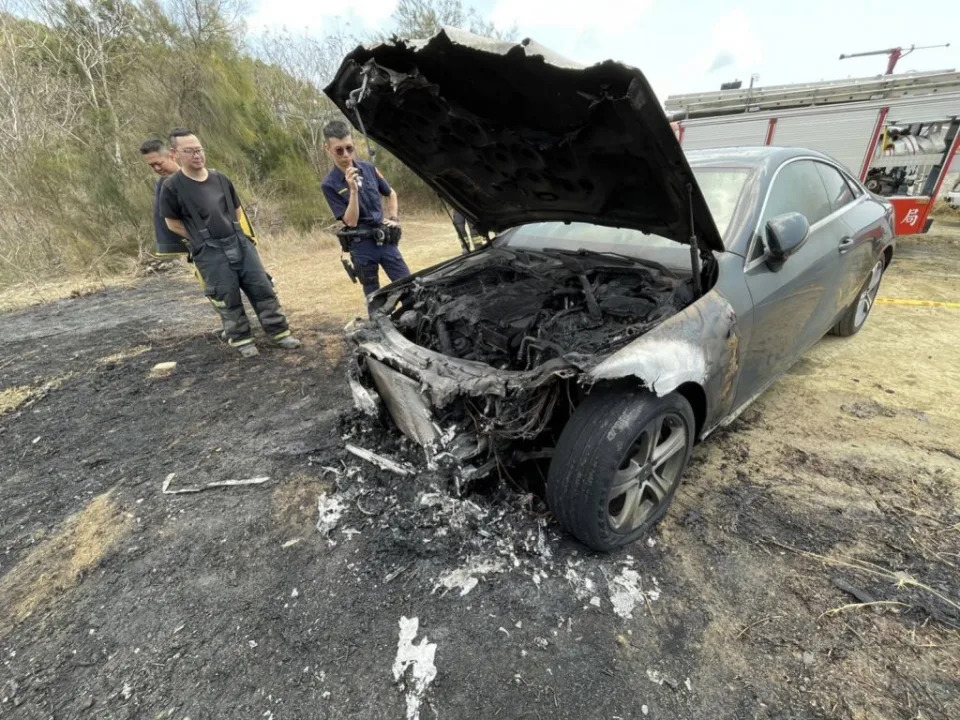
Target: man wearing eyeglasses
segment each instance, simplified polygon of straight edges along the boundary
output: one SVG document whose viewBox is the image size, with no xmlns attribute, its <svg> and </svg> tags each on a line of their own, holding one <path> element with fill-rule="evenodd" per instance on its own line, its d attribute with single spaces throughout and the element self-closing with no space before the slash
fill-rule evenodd
<svg viewBox="0 0 960 720">
<path fill-rule="evenodd" d="M 187 240 L 196 267 L 204 281 L 205 293 L 221 316 L 224 338 L 245 357 L 256 357 L 259 353 L 252 337 L 250 324 L 243 307 L 241 290 L 247 295 L 265 332 L 275 345 L 287 349 L 300 348 L 300 342 L 292 336 L 269 276 L 263 266 L 250 235 L 241 222 L 245 215 L 233 184 L 223 173 L 207 169 L 204 149 L 191 130 L 177 129 L 170 132 L 170 145 L 179 160 L 181 169 L 165 180 L 160 197 L 161 212 L 169 229 Z"/>
<path fill-rule="evenodd" d="M 326 124 L 323 131 L 326 142 L 325 148 L 335 165 L 322 183 L 323 193 L 335 218 L 342 221 L 347 230 L 340 234 L 343 249 L 349 252 L 363 287 L 366 296 L 380 288 L 379 268 L 382 267 L 392 282 L 408 276 L 410 271 L 397 246 L 400 236 L 397 194 L 373 164 L 356 158 L 355 147 L 349 128 L 343 121 L 333 121 Z M 386 213 L 383 206 L 386 197 Z"/>
</svg>

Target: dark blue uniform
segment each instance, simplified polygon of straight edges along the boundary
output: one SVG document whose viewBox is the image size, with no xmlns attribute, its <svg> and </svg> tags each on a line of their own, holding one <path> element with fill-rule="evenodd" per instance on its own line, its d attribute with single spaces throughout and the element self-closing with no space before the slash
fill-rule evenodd
<svg viewBox="0 0 960 720">
<path fill-rule="evenodd" d="M 410 271 L 396 245 L 384 244 L 379 246 L 373 238 L 355 241 L 351 246 L 350 254 L 361 280 L 366 296 L 380 288 L 379 267 L 383 267 L 392 282 L 410 275 Z M 355 160 L 354 165 L 360 170 L 358 203 L 359 207 L 358 228 L 368 228 L 372 230 L 382 226 L 384 216 L 381 196 L 390 196 L 392 189 L 373 164 L 365 161 Z M 334 217 L 341 221 L 348 205 L 350 191 L 343 172 L 339 167 L 334 167 L 323 181 L 322 190 Z"/>
</svg>

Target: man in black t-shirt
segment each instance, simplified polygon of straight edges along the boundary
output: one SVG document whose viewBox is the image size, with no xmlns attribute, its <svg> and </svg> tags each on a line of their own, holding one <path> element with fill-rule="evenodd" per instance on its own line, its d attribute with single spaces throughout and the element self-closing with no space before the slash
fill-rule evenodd
<svg viewBox="0 0 960 720">
<path fill-rule="evenodd" d="M 156 245 L 156 253 L 161 256 L 174 255 L 184 255 L 189 253 L 185 241 L 168 228 L 160 211 L 160 196 L 164 180 L 168 177 L 180 170 L 180 166 L 162 140 L 154 138 L 144 141 L 140 148 L 143 161 L 161 178 L 156 183 L 154 203 L 154 218 Z"/>
<path fill-rule="evenodd" d="M 292 336 L 270 279 L 262 264 L 251 239 L 240 222 L 243 215 L 240 202 L 232 182 L 220 172 L 207 169 L 204 151 L 196 135 L 185 128 L 171 131 L 170 142 L 180 161 L 181 170 L 165 180 L 160 197 L 160 210 L 169 229 L 188 241 L 193 260 L 205 284 L 205 293 L 221 316 L 224 336 L 245 358 L 258 355 L 241 297 L 241 290 L 247 295 L 265 332 L 277 346 L 287 349 L 300 348 L 300 342 Z"/>
</svg>

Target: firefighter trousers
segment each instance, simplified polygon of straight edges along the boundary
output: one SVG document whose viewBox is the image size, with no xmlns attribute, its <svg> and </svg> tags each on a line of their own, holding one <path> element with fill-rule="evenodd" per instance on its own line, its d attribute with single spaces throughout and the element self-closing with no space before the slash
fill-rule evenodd
<svg viewBox="0 0 960 720">
<path fill-rule="evenodd" d="M 251 303 L 266 334 L 273 339 L 278 340 L 291 334 L 270 277 L 266 271 L 252 242 L 243 233 L 237 233 L 229 237 L 206 240 L 201 247 L 193 252 L 193 261 L 203 281 L 205 294 L 214 306 L 221 318 L 225 337 L 231 345 L 237 346 L 252 343 L 251 328 L 242 302 L 241 289 Z"/>
</svg>

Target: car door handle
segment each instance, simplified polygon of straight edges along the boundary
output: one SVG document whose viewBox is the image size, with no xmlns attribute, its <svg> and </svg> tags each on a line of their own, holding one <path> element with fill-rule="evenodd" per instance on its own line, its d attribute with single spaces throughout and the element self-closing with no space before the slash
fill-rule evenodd
<svg viewBox="0 0 960 720">
<path fill-rule="evenodd" d="M 841 239 L 839 245 L 839 251 L 841 254 L 852 248 L 854 246 L 855 242 L 854 238 L 848 236 Z"/>
</svg>

